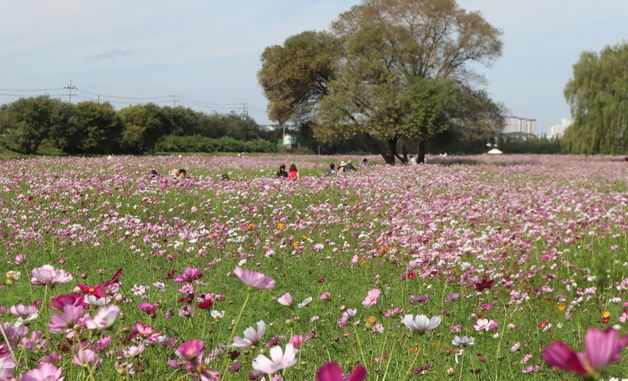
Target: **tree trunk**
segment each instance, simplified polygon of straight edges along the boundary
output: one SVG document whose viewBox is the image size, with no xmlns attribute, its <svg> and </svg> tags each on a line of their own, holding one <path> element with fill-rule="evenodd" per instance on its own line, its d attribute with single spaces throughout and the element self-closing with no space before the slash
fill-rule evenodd
<svg viewBox="0 0 628 381">
<path fill-rule="evenodd" d="M 425 163 L 426 145 L 426 140 L 424 139 L 420 139 L 417 145 L 417 163 Z"/>
<path fill-rule="evenodd" d="M 365 134 L 366 139 L 367 143 L 373 147 L 383 158 L 387 164 L 394 165 L 395 163 L 394 154 L 388 154 L 380 142 L 369 134 Z M 394 150 L 396 153 L 396 138 L 394 145 L 395 146 Z M 389 142 L 388 140 L 390 150 L 390 139 Z"/>
<path fill-rule="evenodd" d="M 407 151 L 406 147 L 405 142 L 402 141 L 401 149 L 402 149 L 401 155 L 397 155 L 396 153 L 396 156 L 400 161 L 403 164 L 407 164 L 408 162 L 408 158 Z"/>
<path fill-rule="evenodd" d="M 395 158 L 397 155 L 397 144 L 398 138 L 396 137 L 388 140 L 389 152 L 388 154 L 389 160 L 387 160 L 387 164 L 394 165 L 395 165 Z"/>
</svg>

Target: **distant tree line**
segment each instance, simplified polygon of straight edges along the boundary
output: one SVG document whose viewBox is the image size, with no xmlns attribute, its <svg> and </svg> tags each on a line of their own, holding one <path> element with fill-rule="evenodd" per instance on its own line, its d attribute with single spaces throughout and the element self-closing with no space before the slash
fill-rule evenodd
<svg viewBox="0 0 628 381">
<path fill-rule="evenodd" d="M 36 153 L 43 144 L 68 154 L 99 154 L 122 153 L 139 154 L 160 151 L 229 151 L 272 152 L 277 150 L 278 132 L 265 130 L 249 116 L 232 114 L 206 114 L 184 107 L 164 107 L 153 104 L 133 105 L 117 111 L 110 103 L 83 102 L 76 104 L 68 103 L 45 96 L 18 99 L 12 103 L 0 106 L 0 143 L 8 149 L 25 154 Z"/>
</svg>

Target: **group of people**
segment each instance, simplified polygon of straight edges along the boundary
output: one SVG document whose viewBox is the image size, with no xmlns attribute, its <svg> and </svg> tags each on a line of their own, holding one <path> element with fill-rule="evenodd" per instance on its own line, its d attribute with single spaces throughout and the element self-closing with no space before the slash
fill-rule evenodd
<svg viewBox="0 0 628 381">
<path fill-rule="evenodd" d="M 355 171 L 358 169 L 353 165 L 351 159 L 346 162 L 342 160 L 337 168 L 335 163 L 331 163 L 325 174 L 329 176 L 335 175 L 338 173 L 345 173 Z M 276 173 L 276 178 L 287 178 L 291 180 L 297 180 L 299 176 L 298 170 L 294 162 L 290 166 L 288 171 L 286 171 L 286 164 L 281 164 L 278 171 Z M 364 158 L 362 161 L 362 166 L 364 167 L 368 166 L 368 159 Z"/>
<path fill-rule="evenodd" d="M 298 170 L 295 164 L 294 163 L 289 166 L 289 171 L 286 171 L 286 166 L 285 164 L 281 164 L 277 173 L 276 172 L 276 177 L 279 178 L 287 178 L 291 180 L 295 180 L 299 177 Z"/>
<path fill-rule="evenodd" d="M 169 175 L 175 178 L 186 178 L 187 176 L 187 171 L 184 169 L 177 169 L 175 168 L 170 171 Z M 160 174 L 154 169 L 152 169 L 149 173 L 149 177 L 153 177 L 152 178 L 160 176 Z"/>
</svg>

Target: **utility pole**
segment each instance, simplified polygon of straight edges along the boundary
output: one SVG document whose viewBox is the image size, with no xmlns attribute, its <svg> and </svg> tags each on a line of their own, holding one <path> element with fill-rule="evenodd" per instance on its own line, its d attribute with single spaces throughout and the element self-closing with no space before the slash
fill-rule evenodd
<svg viewBox="0 0 628 381">
<path fill-rule="evenodd" d="M 242 110 L 242 115 L 245 116 L 248 114 L 247 109 L 247 104 L 246 102 L 242 102 L 241 104 Z"/>
<path fill-rule="evenodd" d="M 178 99 L 178 95 L 170 95 L 171 99 L 172 97 L 173 107 L 176 107 L 176 103 Z"/>
<path fill-rule="evenodd" d="M 64 89 L 68 90 L 68 95 L 69 103 L 72 103 L 72 99 L 73 91 L 78 89 L 76 88 L 78 87 L 73 86 L 71 79 L 68 86 L 64 87 Z"/>
</svg>

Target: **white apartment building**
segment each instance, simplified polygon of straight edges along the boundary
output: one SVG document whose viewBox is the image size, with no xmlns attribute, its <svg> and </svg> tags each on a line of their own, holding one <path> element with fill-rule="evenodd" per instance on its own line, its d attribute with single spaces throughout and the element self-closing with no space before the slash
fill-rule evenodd
<svg viewBox="0 0 628 381">
<path fill-rule="evenodd" d="M 566 118 L 562 118 L 560 124 L 556 124 L 551 126 L 550 129 L 548 136 L 550 138 L 561 138 L 564 134 L 565 130 L 574 122 L 571 120 Z"/>
<path fill-rule="evenodd" d="M 536 119 L 525 118 L 514 116 L 507 116 L 505 119 L 505 127 L 502 133 L 512 133 L 535 134 L 536 126 Z"/>
</svg>

